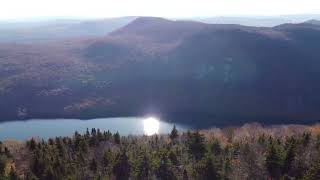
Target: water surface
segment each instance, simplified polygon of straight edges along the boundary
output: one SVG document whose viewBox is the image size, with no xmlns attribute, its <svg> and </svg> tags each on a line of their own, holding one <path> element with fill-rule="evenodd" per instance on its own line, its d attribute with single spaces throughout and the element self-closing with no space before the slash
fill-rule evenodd
<svg viewBox="0 0 320 180">
<path fill-rule="evenodd" d="M 87 128 L 98 128 L 102 131 L 105 131 L 109 130 L 114 133 L 118 131 L 122 135 L 142 135 L 163 134 L 171 132 L 173 125 L 172 123 L 165 122 L 153 117 L 143 118 L 145 117 L 120 117 L 118 118 L 103 118 L 87 120 L 71 119 L 33 119 L 25 121 L 18 121 L 4 122 L 0 123 L 0 140 L 12 139 L 21 140 L 26 140 L 32 137 L 47 139 L 50 137 L 63 136 L 72 136 L 76 130 L 80 133 L 84 133 Z M 184 130 L 188 128 L 182 125 L 176 124 L 178 130 Z"/>
</svg>

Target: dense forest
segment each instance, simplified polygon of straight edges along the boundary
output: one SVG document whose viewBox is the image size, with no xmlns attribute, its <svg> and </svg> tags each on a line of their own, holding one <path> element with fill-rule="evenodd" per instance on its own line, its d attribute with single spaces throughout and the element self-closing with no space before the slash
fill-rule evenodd
<svg viewBox="0 0 320 180">
<path fill-rule="evenodd" d="M 320 125 L 306 126 L 293 125 L 270 127 L 263 127 L 259 124 L 248 124 L 238 128 L 228 127 L 221 129 L 216 128 L 208 130 L 179 132 L 174 126 L 171 133 L 167 135 L 139 136 L 122 136 L 118 133 L 113 133 L 96 129 L 88 130 L 82 134 L 75 132 L 73 137 L 61 137 L 51 138 L 47 140 L 31 139 L 23 143 L 4 141 L 1 145 L 0 167 L 1 179 L 44 179 L 48 180 L 75 179 L 168 179 L 242 179 L 320 179 Z"/>
</svg>

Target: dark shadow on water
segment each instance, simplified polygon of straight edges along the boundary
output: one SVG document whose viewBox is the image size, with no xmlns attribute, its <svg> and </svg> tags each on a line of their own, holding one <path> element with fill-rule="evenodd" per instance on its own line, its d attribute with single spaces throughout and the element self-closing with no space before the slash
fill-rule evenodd
<svg viewBox="0 0 320 180">
<path fill-rule="evenodd" d="M 299 124 L 300 125 L 310 125 L 315 124 L 320 122 L 319 120 L 310 120 L 304 119 L 306 120 L 296 119 L 290 119 L 283 117 L 279 118 L 271 117 L 252 117 L 230 116 L 220 116 L 201 114 L 202 115 L 198 114 L 186 115 L 188 114 L 180 115 L 172 115 L 162 116 L 161 119 L 166 120 L 172 123 L 177 123 L 191 127 L 195 129 L 207 129 L 213 127 L 239 126 L 241 126 L 248 123 L 259 123 L 264 126 L 277 125 Z"/>
</svg>

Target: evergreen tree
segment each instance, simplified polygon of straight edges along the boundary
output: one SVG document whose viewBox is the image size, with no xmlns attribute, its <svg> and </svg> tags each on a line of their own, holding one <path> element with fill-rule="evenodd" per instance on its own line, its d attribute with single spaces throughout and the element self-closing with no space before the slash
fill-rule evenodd
<svg viewBox="0 0 320 180">
<path fill-rule="evenodd" d="M 107 167 L 112 163 L 112 159 L 113 155 L 110 149 L 109 149 L 105 151 L 104 150 L 103 159 L 103 166 L 106 167 Z"/>
<path fill-rule="evenodd" d="M 170 138 L 172 141 L 176 139 L 179 135 L 178 134 L 178 130 L 177 130 L 175 125 L 174 125 L 172 130 L 170 134 Z"/>
<path fill-rule="evenodd" d="M 102 142 L 103 140 L 103 135 L 100 130 L 101 129 L 97 129 L 97 138 L 98 142 Z"/>
<path fill-rule="evenodd" d="M 31 163 L 31 170 L 34 174 L 35 175 L 38 177 L 42 177 L 41 176 L 43 173 L 45 169 L 45 164 L 42 158 L 41 158 L 39 153 L 36 153 L 34 157 L 32 162 Z"/>
<path fill-rule="evenodd" d="M 122 154 L 118 156 L 116 163 L 113 169 L 113 171 L 115 175 L 117 180 L 125 180 L 129 179 L 130 175 L 130 171 L 131 169 L 128 157 L 126 154 L 125 150 L 124 152 L 120 153 Z"/>
<path fill-rule="evenodd" d="M 31 139 L 27 144 L 29 148 L 31 151 L 35 150 L 36 146 L 36 142 L 32 137 Z"/>
<path fill-rule="evenodd" d="M 96 136 L 96 134 L 97 132 L 95 128 L 92 128 L 91 131 L 91 136 Z"/>
<path fill-rule="evenodd" d="M 156 172 L 156 176 L 161 180 L 173 180 L 177 179 L 177 178 L 173 172 L 170 165 L 169 161 L 165 154 L 163 154 L 160 161 L 160 165 Z"/>
<path fill-rule="evenodd" d="M 311 137 L 311 133 L 309 132 L 304 132 L 302 136 L 302 143 L 305 147 L 310 141 Z"/>
<path fill-rule="evenodd" d="M 145 155 L 144 155 L 138 166 L 138 171 L 137 178 L 140 180 L 146 180 L 151 179 L 151 167 L 148 157 Z"/>
<path fill-rule="evenodd" d="M 213 162 L 212 156 L 208 155 L 205 157 L 200 161 L 196 164 L 195 168 L 196 172 L 195 173 L 197 177 L 197 179 L 210 180 L 218 179 L 218 173 L 216 168 Z"/>
<path fill-rule="evenodd" d="M 82 152 L 87 153 L 88 152 L 88 148 L 89 148 L 88 144 L 86 140 L 81 138 L 79 142 L 79 150 Z"/>
<path fill-rule="evenodd" d="M 283 171 L 284 174 L 288 174 L 290 171 L 292 167 L 293 162 L 295 157 L 295 145 L 293 144 L 289 144 L 286 150 L 285 158 L 284 158 L 282 171 Z"/>
<path fill-rule="evenodd" d="M 223 161 L 221 173 L 221 179 L 227 180 L 228 179 L 228 175 L 231 174 L 232 168 L 231 170 L 231 165 L 230 158 L 226 157 L 224 161 Z"/>
<path fill-rule="evenodd" d="M 280 177 L 282 164 L 281 163 L 281 158 L 279 153 L 276 148 L 274 143 L 272 142 L 271 142 L 268 148 L 267 154 L 266 157 L 266 167 L 269 173 L 270 177 L 274 179 L 278 179 Z"/>
<path fill-rule="evenodd" d="M 188 147 L 189 153 L 191 153 L 197 160 L 201 159 L 204 155 L 206 151 L 206 147 L 204 142 L 205 140 L 204 136 L 199 133 L 199 131 L 197 131 L 193 133 L 188 133 L 187 145 Z"/>
<path fill-rule="evenodd" d="M 89 139 L 89 146 L 98 146 L 99 142 L 97 135 L 97 132 L 95 128 L 92 128 L 91 135 L 91 137 Z"/>
<path fill-rule="evenodd" d="M 120 136 L 118 132 L 117 131 L 114 135 L 114 141 L 116 144 L 120 144 Z"/>
<path fill-rule="evenodd" d="M 108 129 L 108 131 L 103 133 L 104 135 L 104 139 L 107 141 L 111 140 L 112 136 L 112 134 Z"/>
<path fill-rule="evenodd" d="M 214 139 L 211 144 L 210 147 L 210 149 L 214 156 L 215 155 L 216 156 L 220 155 L 221 151 L 222 151 L 220 143 L 217 139 Z"/>
<path fill-rule="evenodd" d="M 48 140 L 48 144 L 51 146 L 55 145 L 54 144 L 54 142 L 52 138 L 49 138 Z"/>
<path fill-rule="evenodd" d="M 86 138 L 89 138 L 90 136 L 89 128 L 86 129 L 86 135 L 85 133 Z"/>
</svg>

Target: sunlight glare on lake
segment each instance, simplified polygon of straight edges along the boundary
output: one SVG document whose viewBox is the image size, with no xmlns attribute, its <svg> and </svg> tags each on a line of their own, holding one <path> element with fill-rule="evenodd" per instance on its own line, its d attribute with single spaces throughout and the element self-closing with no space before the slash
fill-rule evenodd
<svg viewBox="0 0 320 180">
<path fill-rule="evenodd" d="M 144 132 L 145 135 L 150 136 L 156 134 L 160 133 L 159 132 L 159 124 L 160 124 L 158 119 L 154 117 L 149 117 L 143 120 Z"/>
</svg>

